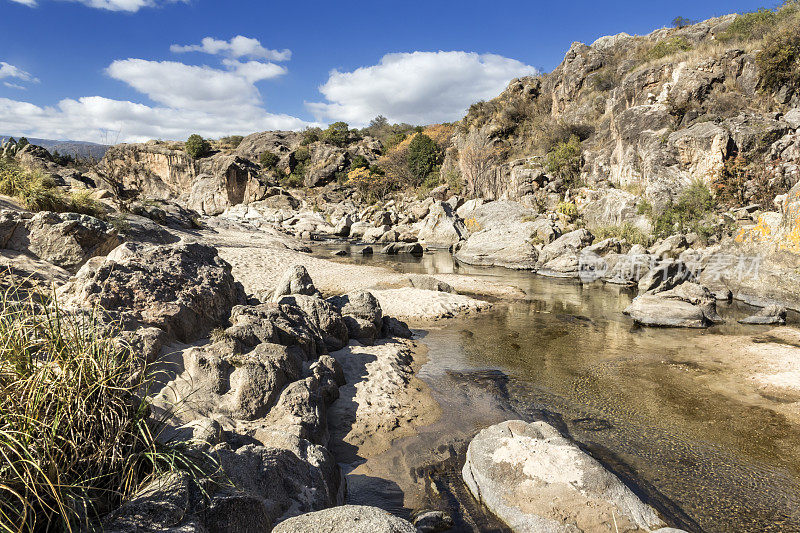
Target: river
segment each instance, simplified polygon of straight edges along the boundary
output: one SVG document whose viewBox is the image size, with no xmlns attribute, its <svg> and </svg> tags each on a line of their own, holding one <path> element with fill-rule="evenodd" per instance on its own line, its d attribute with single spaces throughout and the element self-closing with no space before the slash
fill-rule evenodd
<svg viewBox="0 0 800 533">
<path fill-rule="evenodd" d="M 407 515 L 409 508 L 445 508 L 453 514 L 459 530 L 502 531 L 503 527 L 481 511 L 465 492 L 458 477 L 465 446 L 479 429 L 506 419 L 547 420 L 618 475 L 674 525 L 690 531 L 727 532 L 800 531 L 800 428 L 775 409 L 788 400 L 764 394 L 743 394 L 737 389 L 742 377 L 725 371 L 725 339 L 758 333 L 768 334 L 769 328 L 739 325 L 736 320 L 751 313 L 753 308 L 735 302 L 718 306 L 726 323 L 704 330 L 637 328 L 622 313 L 635 294 L 620 287 L 546 278 L 527 272 L 459 265 L 448 252 L 440 251 L 419 257 L 351 254 L 347 261 L 384 265 L 408 273 L 459 273 L 485 277 L 521 288 L 528 297 L 522 301 L 498 302 L 492 310 L 417 332 L 428 349 L 428 359 L 419 373 L 443 408 L 440 421 L 420 430 L 419 436 L 398 440 L 383 457 L 381 477 L 398 478 L 378 497 L 369 483 L 352 491 L 355 502 L 376 504 Z M 323 249 L 328 258 L 331 250 L 352 247 L 326 244 Z"/>
</svg>

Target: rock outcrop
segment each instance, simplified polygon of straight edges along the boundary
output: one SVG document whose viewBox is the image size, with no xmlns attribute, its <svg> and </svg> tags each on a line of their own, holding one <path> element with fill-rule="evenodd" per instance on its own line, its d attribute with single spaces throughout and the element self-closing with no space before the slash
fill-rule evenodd
<svg viewBox="0 0 800 533">
<path fill-rule="evenodd" d="M 0 212 L 0 248 L 4 248 L 29 253 L 43 260 L 74 273 L 91 258 L 108 254 L 122 242 L 116 230 L 108 224 L 91 216 L 72 213 L 56 213 L 44 211 L 34 214 L 15 212 L 4 210 Z"/>
<path fill-rule="evenodd" d="M 303 533 L 315 531 L 333 533 L 417 533 L 417 528 L 407 521 L 396 517 L 385 511 L 374 507 L 346 505 L 343 506 L 307 514 L 287 520 L 278 525 L 273 531 L 277 533 Z"/>
<path fill-rule="evenodd" d="M 211 329 L 225 323 L 230 315 L 232 307 L 242 302 L 244 295 L 241 286 L 233 279 L 230 266 L 219 257 L 215 248 L 201 244 L 145 245 L 128 243 L 115 248 L 107 257 L 93 259 L 83 266 L 72 280 L 58 291 L 65 304 L 87 309 L 100 308 L 119 318 L 124 329 L 135 329 L 142 326 L 152 326 L 164 330 L 169 338 L 189 342 L 207 335 Z"/>
</svg>

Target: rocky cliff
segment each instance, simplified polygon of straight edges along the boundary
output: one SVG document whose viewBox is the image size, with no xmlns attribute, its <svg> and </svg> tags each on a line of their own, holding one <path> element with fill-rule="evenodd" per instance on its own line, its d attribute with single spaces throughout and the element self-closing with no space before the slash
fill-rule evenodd
<svg viewBox="0 0 800 533">
<path fill-rule="evenodd" d="M 517 199 L 532 195 L 551 181 L 543 158 L 555 145 L 575 135 L 580 141 L 579 181 L 591 186 L 627 188 L 660 205 L 676 198 L 682 189 L 697 180 L 711 186 L 734 161 L 758 164 L 768 170 L 767 183 L 772 190 L 787 190 L 798 178 L 798 123 L 800 95 L 792 85 L 767 86 L 758 55 L 762 41 L 730 38 L 730 30 L 738 15 L 730 15 L 675 29 L 660 29 L 642 37 L 620 34 L 601 38 L 591 44 L 573 43 L 561 64 L 549 74 L 513 80 L 502 94 L 492 101 L 475 104 L 459 125 L 454 144 L 459 149 L 448 155 L 463 171 L 469 168 L 476 149 L 483 141 L 491 146 L 491 164 L 476 185 L 476 191 L 484 197 Z M 746 202 L 758 199 L 755 183 L 741 198 Z"/>
</svg>

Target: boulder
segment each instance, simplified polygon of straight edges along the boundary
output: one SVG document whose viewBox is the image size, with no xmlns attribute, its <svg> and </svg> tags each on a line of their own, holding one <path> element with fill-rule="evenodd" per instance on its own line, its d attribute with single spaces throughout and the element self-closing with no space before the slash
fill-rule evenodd
<svg viewBox="0 0 800 533">
<path fill-rule="evenodd" d="M 685 282 L 672 289 L 656 293 L 648 293 L 638 296 L 623 312 L 631 317 L 636 323 L 647 326 L 670 327 L 704 328 L 721 321 L 716 311 L 716 299 L 713 293 L 705 287 L 691 282 Z"/>
<path fill-rule="evenodd" d="M 272 297 L 273 302 L 276 302 L 286 295 L 296 295 L 319 296 L 319 293 L 315 287 L 311 278 L 306 269 L 303 265 L 294 265 L 287 269 L 278 282 Z"/>
<path fill-rule="evenodd" d="M 414 518 L 413 523 L 419 533 L 440 533 L 448 531 L 453 527 L 454 523 L 452 519 L 446 512 L 431 510 L 418 513 Z"/>
<path fill-rule="evenodd" d="M 365 344 L 373 344 L 380 334 L 383 327 L 381 306 L 373 294 L 367 291 L 358 291 L 347 294 L 330 298 L 326 300 L 334 306 L 343 316 L 348 329 L 350 338 L 356 339 Z"/>
<path fill-rule="evenodd" d="M 501 423 L 482 430 L 469 444 L 462 476 L 473 496 L 514 531 L 547 532 L 610 531 L 649 532 L 665 525 L 652 507 L 645 504 L 621 481 L 598 462 L 560 434 L 555 428 L 543 422 L 526 423 L 518 420 Z"/>
<path fill-rule="evenodd" d="M 381 509 L 374 507 L 350 505 L 344 505 L 291 518 L 279 524 L 273 529 L 273 533 L 301 533 L 316 532 L 337 533 L 417 533 L 417 529 L 412 524 Z"/>
<path fill-rule="evenodd" d="M 213 413 L 244 420 L 252 420 L 264 417 L 276 402 L 281 391 L 288 383 L 301 379 L 304 354 L 297 347 L 291 348 L 266 342 L 261 343 L 247 353 L 237 353 L 230 342 L 220 341 L 211 345 L 190 349 L 184 356 L 187 371 L 195 388 L 189 401 L 193 403 L 203 402 L 211 407 Z"/>
<path fill-rule="evenodd" d="M 408 254 L 417 256 L 421 256 L 424 252 L 423 248 L 420 244 L 415 242 L 416 243 L 393 243 L 388 245 L 381 250 L 381 253 L 389 255 Z"/>
<path fill-rule="evenodd" d="M 7 249 L 29 253 L 41 259 L 74 273 L 92 257 L 106 255 L 121 244 L 122 240 L 112 226 L 94 217 L 73 213 L 40 212 L 28 218 L 20 213 L 12 214 L 6 210 L 0 220 L 0 243 Z"/>
<path fill-rule="evenodd" d="M 289 305 L 294 306 L 302 310 L 320 330 L 328 351 L 336 351 L 346 346 L 349 340 L 348 328 L 340 312 L 330 303 L 316 296 L 296 295 L 282 296 L 277 302 L 281 305 Z"/>
<path fill-rule="evenodd" d="M 485 266 L 499 266 L 516 269 L 534 269 L 538 263 L 539 253 L 535 245 L 538 240 L 539 222 L 521 222 L 516 224 L 495 225 L 486 229 L 472 233 L 454 255 L 457 260 L 467 264 Z"/>
<path fill-rule="evenodd" d="M 100 308 L 119 318 L 124 329 L 136 329 L 142 326 L 151 326 L 164 330 L 168 339 L 190 342 L 207 335 L 209 331 L 227 321 L 233 307 L 244 300 L 244 290 L 232 277 L 230 265 L 219 257 L 214 247 L 197 243 L 182 243 L 171 245 L 143 245 L 127 243 L 117 247 L 106 258 L 88 262 L 69 283 L 59 289 L 58 295 L 65 304 L 86 309 Z"/>
<path fill-rule="evenodd" d="M 686 264 L 680 260 L 668 260 L 658 261 L 652 256 L 645 256 L 651 263 L 647 271 L 638 281 L 638 286 L 640 293 L 655 293 L 671 289 L 683 283 L 692 277 L 692 272 Z"/>
<path fill-rule="evenodd" d="M 563 235 L 543 247 L 538 259 L 539 264 L 543 265 L 564 254 L 575 254 L 591 244 L 594 239 L 593 235 L 585 229 L 579 229 Z"/>
<path fill-rule="evenodd" d="M 761 309 L 756 314 L 738 321 L 743 324 L 770 325 L 784 325 L 786 322 L 787 309 L 777 305 L 771 305 Z"/>
<path fill-rule="evenodd" d="M 460 242 L 467 235 L 467 230 L 463 223 L 455 214 L 452 208 L 449 204 L 442 202 L 435 202 L 423 222 L 417 238 L 427 245 L 433 246 L 448 247 Z"/>
<path fill-rule="evenodd" d="M 231 310 L 230 319 L 231 326 L 225 330 L 225 336 L 234 340 L 246 350 L 255 347 L 261 343 L 272 343 L 287 346 L 299 346 L 307 359 L 310 360 L 327 351 L 322 331 L 315 323 L 313 318 L 297 307 L 290 305 L 280 305 L 275 302 L 253 306 L 238 305 Z"/>
</svg>

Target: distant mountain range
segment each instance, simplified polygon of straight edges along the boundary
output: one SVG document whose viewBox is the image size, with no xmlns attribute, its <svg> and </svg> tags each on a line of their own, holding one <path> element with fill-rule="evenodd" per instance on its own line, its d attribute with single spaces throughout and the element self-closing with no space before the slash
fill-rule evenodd
<svg viewBox="0 0 800 533">
<path fill-rule="evenodd" d="M 70 155 L 80 157 L 90 157 L 100 160 L 104 155 L 110 146 L 95 143 L 80 141 L 43 139 L 28 137 L 28 141 L 32 144 L 41 146 L 51 152 L 57 151 L 63 155 Z M 0 134 L 0 144 L 12 137 L 19 140 L 19 136 L 4 135 Z"/>
</svg>

